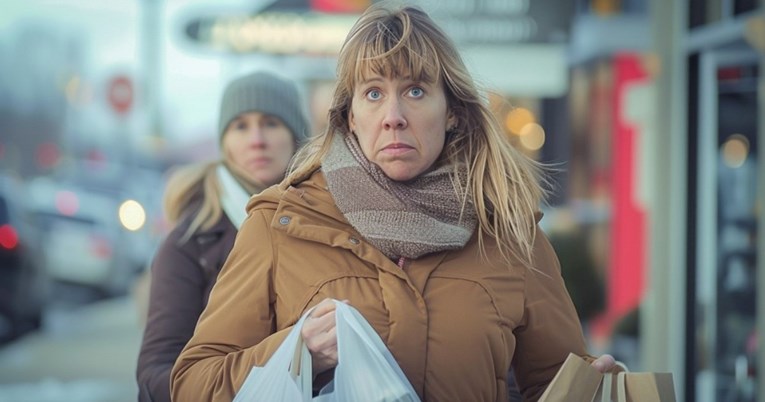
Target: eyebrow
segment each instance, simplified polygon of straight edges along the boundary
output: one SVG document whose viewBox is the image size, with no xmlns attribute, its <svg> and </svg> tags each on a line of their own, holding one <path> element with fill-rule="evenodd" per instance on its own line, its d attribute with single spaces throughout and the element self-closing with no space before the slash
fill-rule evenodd
<svg viewBox="0 0 765 402">
<path fill-rule="evenodd" d="M 359 81 L 357 85 L 366 85 L 371 83 L 375 83 L 384 81 L 383 77 L 379 75 L 378 75 L 373 76 L 373 77 Z M 405 82 L 424 83 L 424 81 L 412 79 L 411 77 L 407 75 L 408 76 L 399 77 L 398 79 Z"/>
<path fill-rule="evenodd" d="M 380 76 L 376 75 L 371 78 L 365 79 L 358 82 L 359 85 L 366 85 L 371 83 L 382 82 L 383 80 L 384 79 Z"/>
</svg>

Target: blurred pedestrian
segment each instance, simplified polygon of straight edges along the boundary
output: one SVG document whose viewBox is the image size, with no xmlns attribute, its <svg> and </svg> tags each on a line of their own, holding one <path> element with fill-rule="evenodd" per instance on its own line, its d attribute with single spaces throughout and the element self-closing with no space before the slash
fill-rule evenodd
<svg viewBox="0 0 765 402">
<path fill-rule="evenodd" d="M 364 12 L 348 35 L 339 55 L 337 78 L 327 129 L 296 157 L 298 162 L 286 180 L 251 199 L 245 222 L 193 336 L 174 365 L 171 390 L 175 400 L 230 401 L 254 366 L 263 366 L 304 312 L 315 306 L 300 332 L 312 358 L 315 391 L 331 381 L 338 360 L 333 299 L 346 300 L 366 318 L 388 347 L 419 396 L 426 401 L 508 401 L 507 376 L 512 365 L 523 400 L 536 402 L 570 352 L 587 357 L 600 371 L 615 368 L 612 356 L 589 357 L 577 314 L 565 287 L 556 254 L 537 225 L 542 194 L 536 164 L 513 148 L 482 99 L 453 43 L 420 8 L 376 3 Z"/>
<path fill-rule="evenodd" d="M 308 136 L 309 128 L 295 84 L 270 73 L 256 72 L 234 80 L 225 89 L 220 106 L 219 127 L 221 159 L 215 162 L 195 164 L 179 170 L 169 180 L 164 201 L 167 218 L 176 225 L 163 242 L 152 262 L 147 323 L 138 360 L 137 375 L 140 401 L 170 402 L 169 374 L 175 360 L 192 334 L 220 270 L 232 247 L 238 229 L 246 217 L 245 207 L 250 197 L 283 179 L 292 156 Z"/>
</svg>

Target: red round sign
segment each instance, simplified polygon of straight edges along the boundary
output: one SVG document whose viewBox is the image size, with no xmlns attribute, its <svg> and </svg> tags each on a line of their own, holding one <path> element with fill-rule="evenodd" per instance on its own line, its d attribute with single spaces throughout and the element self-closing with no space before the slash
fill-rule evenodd
<svg viewBox="0 0 765 402">
<path fill-rule="evenodd" d="M 131 80 L 125 76 L 116 76 L 109 82 L 108 91 L 108 102 L 117 114 L 124 114 L 128 112 L 132 105 L 133 99 L 133 86 Z"/>
</svg>

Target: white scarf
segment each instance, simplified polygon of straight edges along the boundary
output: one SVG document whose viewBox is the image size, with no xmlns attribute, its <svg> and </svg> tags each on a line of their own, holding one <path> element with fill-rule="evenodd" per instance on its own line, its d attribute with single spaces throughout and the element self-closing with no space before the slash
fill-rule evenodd
<svg viewBox="0 0 765 402">
<path fill-rule="evenodd" d="M 246 206 L 251 196 L 247 193 L 231 174 L 227 168 L 221 163 L 217 168 L 217 175 L 221 187 L 220 198 L 222 208 L 226 215 L 236 228 L 240 228 L 247 215 L 246 210 Z"/>
</svg>

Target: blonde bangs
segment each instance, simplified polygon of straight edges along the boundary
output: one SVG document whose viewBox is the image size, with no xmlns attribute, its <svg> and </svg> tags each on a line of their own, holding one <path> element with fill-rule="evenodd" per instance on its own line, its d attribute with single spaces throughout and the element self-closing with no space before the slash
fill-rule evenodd
<svg viewBox="0 0 765 402">
<path fill-rule="evenodd" d="M 413 31 L 411 21 L 405 13 L 385 23 L 380 22 L 367 26 L 366 32 L 360 32 L 362 37 L 352 43 L 356 49 L 350 49 L 344 54 L 353 59 L 348 61 L 347 65 L 353 73 L 352 87 L 374 75 L 390 78 L 397 77 L 405 77 L 414 81 L 433 84 L 439 81 L 441 68 L 439 60 L 439 56 L 431 39 L 426 37 L 421 31 Z"/>
</svg>

